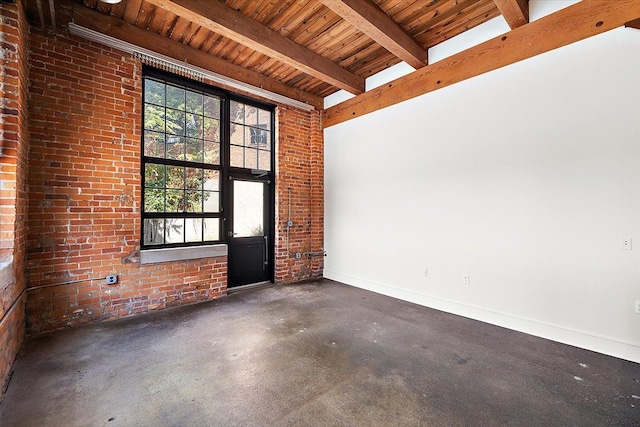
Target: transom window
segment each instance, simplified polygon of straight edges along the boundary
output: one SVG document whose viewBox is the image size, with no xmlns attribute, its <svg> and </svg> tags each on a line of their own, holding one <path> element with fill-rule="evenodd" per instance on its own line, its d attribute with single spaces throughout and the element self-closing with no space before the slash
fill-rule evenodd
<svg viewBox="0 0 640 427">
<path fill-rule="evenodd" d="M 230 162 L 231 166 L 251 169 L 255 169 L 268 171 L 271 170 L 271 113 L 261 109 L 235 101 L 231 101 L 230 110 L 230 120 L 231 118 L 230 131 L 231 155 Z"/>
<path fill-rule="evenodd" d="M 268 171 L 272 171 L 272 111 L 243 102 L 227 98 L 224 93 L 218 94 L 152 76 L 144 76 L 143 149 L 143 196 L 142 247 L 182 246 L 224 241 L 222 218 L 223 207 L 223 178 L 229 168 Z"/>
</svg>

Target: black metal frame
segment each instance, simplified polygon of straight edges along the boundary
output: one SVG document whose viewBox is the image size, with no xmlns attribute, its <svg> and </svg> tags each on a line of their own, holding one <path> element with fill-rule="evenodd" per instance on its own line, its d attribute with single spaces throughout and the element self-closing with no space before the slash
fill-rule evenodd
<svg viewBox="0 0 640 427">
<path fill-rule="evenodd" d="M 263 214 L 265 227 L 264 233 L 268 238 L 269 243 L 267 246 L 267 259 L 270 260 L 269 267 L 268 278 L 272 283 L 274 279 L 275 235 L 275 184 L 271 177 L 267 176 L 256 176 L 252 174 L 244 172 L 231 172 L 229 176 L 225 181 L 227 187 L 225 204 L 230 207 L 225 215 L 225 234 L 230 233 L 233 229 L 233 213 L 232 209 L 233 203 L 233 181 L 260 182 L 268 185 L 268 193 L 265 201 Z M 231 239 L 247 239 L 251 237 L 238 237 L 227 236 L 227 243 L 232 244 Z M 230 288 L 233 285 L 227 284 Z"/>
<path fill-rule="evenodd" d="M 220 123 L 221 127 L 220 144 L 220 165 L 167 159 L 144 156 L 144 107 L 142 112 L 141 141 L 141 176 L 142 180 L 141 191 L 141 222 L 140 245 L 142 249 L 182 247 L 209 245 L 228 242 L 229 238 L 227 235 L 231 228 L 229 217 L 231 211 L 230 188 L 229 176 L 244 176 L 247 180 L 270 181 L 268 203 L 269 214 L 265 232 L 269 237 L 270 245 L 270 259 L 273 260 L 274 251 L 275 209 L 275 106 L 181 77 L 144 65 L 143 70 L 143 97 L 146 78 L 152 78 L 221 98 L 221 108 Z M 220 213 L 144 213 L 144 193 L 145 165 L 148 163 L 199 168 L 220 171 Z M 273 137 L 270 154 L 271 170 L 262 172 L 259 177 L 254 176 L 249 169 L 230 166 L 230 105 L 232 100 L 256 107 L 271 112 L 271 128 Z M 219 240 L 212 241 L 149 245 L 144 245 L 144 220 L 153 218 L 219 218 L 220 224 L 220 233 Z M 272 261 L 270 276 L 273 281 L 273 263 Z"/>
</svg>

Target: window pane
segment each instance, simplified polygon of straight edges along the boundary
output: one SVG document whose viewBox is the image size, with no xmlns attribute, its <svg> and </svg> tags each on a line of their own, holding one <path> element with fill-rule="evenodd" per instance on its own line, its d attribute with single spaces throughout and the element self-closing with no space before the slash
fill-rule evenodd
<svg viewBox="0 0 640 427">
<path fill-rule="evenodd" d="M 164 212 L 184 212 L 184 190 L 167 190 L 166 208 Z"/>
<path fill-rule="evenodd" d="M 258 153 L 258 169 L 263 170 L 270 171 L 271 169 L 271 152 L 267 151 L 260 150 Z"/>
<path fill-rule="evenodd" d="M 271 150 L 272 132 L 264 130 L 262 132 L 262 138 L 263 144 L 259 147 L 260 149 Z"/>
<path fill-rule="evenodd" d="M 220 144 L 217 142 L 204 141 L 204 162 L 211 164 L 220 164 Z"/>
<path fill-rule="evenodd" d="M 198 218 L 187 218 L 185 221 L 185 242 L 198 242 L 202 241 L 202 229 L 203 223 L 202 219 Z"/>
<path fill-rule="evenodd" d="M 145 187 L 164 187 L 165 179 L 165 166 L 156 164 L 147 163 L 145 166 L 145 179 L 144 183 Z"/>
<path fill-rule="evenodd" d="M 255 107 L 251 107 L 253 106 L 246 105 L 245 108 L 245 125 L 247 125 L 256 126 L 258 122 L 258 109 Z"/>
<path fill-rule="evenodd" d="M 185 89 L 176 87 L 175 86 L 167 85 L 166 96 L 167 97 L 166 102 L 167 107 L 176 109 L 181 110 L 185 110 Z"/>
<path fill-rule="evenodd" d="M 149 104 L 145 104 L 144 128 L 148 130 L 163 132 L 165 131 L 165 111 L 164 107 L 160 107 Z"/>
<path fill-rule="evenodd" d="M 203 141 L 199 139 L 187 138 L 186 143 L 186 160 L 194 162 L 204 162 L 203 155 Z"/>
<path fill-rule="evenodd" d="M 221 237 L 221 218 L 203 218 L 207 215 L 219 215 L 222 208 L 220 170 L 206 169 L 207 165 L 221 165 L 222 131 L 225 127 L 226 149 L 230 150 L 230 166 L 250 169 L 271 170 L 272 124 L 272 112 L 236 101 L 229 101 L 230 123 L 223 125 L 220 120 L 224 101 L 218 97 L 176 85 L 144 78 L 144 94 L 143 153 L 148 162 L 144 164 L 143 191 L 144 200 L 143 213 L 164 214 L 164 218 L 143 218 L 143 245 L 183 244 L 187 242 L 218 242 Z M 244 215 L 234 219 L 241 235 L 263 235 L 263 183 L 234 182 L 234 188 L 240 193 L 235 203 L 249 203 L 250 207 Z M 230 133 L 226 134 L 226 125 L 230 125 Z M 260 199 L 257 204 L 252 202 L 255 197 Z M 187 216 L 197 216 L 197 218 L 183 218 Z M 236 204 L 236 212 L 241 211 Z"/>
<path fill-rule="evenodd" d="M 201 190 L 203 182 L 203 170 L 198 168 L 186 168 L 186 179 L 185 188 L 189 190 Z"/>
<path fill-rule="evenodd" d="M 181 136 L 185 135 L 185 115 L 184 111 L 175 110 L 171 109 L 166 109 L 166 132 L 172 134 Z"/>
<path fill-rule="evenodd" d="M 259 127 L 265 129 L 269 131 L 271 130 L 271 112 L 269 111 L 263 110 L 259 110 L 258 128 Z"/>
<path fill-rule="evenodd" d="M 186 191 L 186 202 L 185 211 L 191 213 L 198 213 L 202 212 L 202 191 Z"/>
<path fill-rule="evenodd" d="M 203 189 L 209 191 L 219 191 L 219 171 L 215 170 L 204 170 L 204 176 Z"/>
<path fill-rule="evenodd" d="M 255 137 L 255 128 L 245 127 L 244 130 L 244 139 L 245 143 L 244 145 L 248 146 L 255 147 L 256 142 Z"/>
<path fill-rule="evenodd" d="M 231 101 L 230 104 L 230 120 L 233 122 L 242 124 L 244 121 L 244 104 L 239 103 L 235 101 Z"/>
<path fill-rule="evenodd" d="M 144 100 L 145 102 L 163 106 L 165 105 L 165 87 L 164 83 L 162 83 L 147 79 L 145 82 L 145 93 Z"/>
<path fill-rule="evenodd" d="M 203 191 L 203 212 L 210 213 L 216 213 L 220 212 L 219 192 L 209 191 Z"/>
<path fill-rule="evenodd" d="M 231 144 L 238 145 L 243 145 L 244 137 L 243 132 L 244 134 L 244 128 L 242 125 L 232 124 L 230 126 L 230 140 Z"/>
<path fill-rule="evenodd" d="M 144 219 L 144 230 L 143 243 L 146 245 L 151 245 L 164 244 L 164 219 Z"/>
<path fill-rule="evenodd" d="M 167 135 L 166 140 L 166 159 L 185 160 L 185 138 L 171 135 Z"/>
<path fill-rule="evenodd" d="M 165 221 L 165 239 L 166 243 L 184 243 L 184 218 L 166 218 Z"/>
<path fill-rule="evenodd" d="M 258 151 L 257 149 L 249 148 L 245 148 L 245 168 L 252 169 L 258 169 Z"/>
<path fill-rule="evenodd" d="M 198 115 L 190 114 L 192 113 L 187 113 L 186 118 L 186 135 L 190 137 L 197 138 L 203 138 L 203 117 Z"/>
<path fill-rule="evenodd" d="M 175 166 L 166 166 L 166 188 L 180 189 L 184 188 L 184 168 Z"/>
<path fill-rule="evenodd" d="M 220 235 L 219 231 L 220 225 L 220 220 L 217 218 L 205 218 L 203 226 L 204 236 L 204 241 L 216 241 L 220 239 Z"/>
<path fill-rule="evenodd" d="M 231 146 L 230 153 L 230 165 L 233 167 L 244 167 L 244 158 L 243 147 Z"/>
<path fill-rule="evenodd" d="M 186 96 L 186 111 L 200 115 L 203 114 L 203 96 L 202 94 L 190 91 L 187 91 Z"/>
<path fill-rule="evenodd" d="M 204 101 L 204 112 L 205 116 L 216 118 L 220 119 L 220 99 L 216 97 L 205 96 Z"/>
<path fill-rule="evenodd" d="M 237 237 L 261 236 L 264 232 L 264 212 L 263 208 L 264 198 L 264 184 L 260 182 L 233 181 L 234 194 L 233 209 L 233 229 Z"/>
<path fill-rule="evenodd" d="M 220 141 L 220 123 L 218 119 L 209 118 L 205 117 L 204 120 L 204 139 L 215 141 Z"/>
<path fill-rule="evenodd" d="M 158 189 L 146 188 L 144 191 L 144 212 L 164 212 L 164 189 Z"/>
<path fill-rule="evenodd" d="M 251 141 L 247 145 L 255 148 L 268 149 L 268 133 L 266 130 L 250 127 L 252 128 L 247 128 L 245 139 L 245 141 Z"/>
<path fill-rule="evenodd" d="M 150 131 L 144 131 L 144 155 L 152 157 L 165 158 L 165 138 L 163 133 L 159 133 Z"/>
</svg>

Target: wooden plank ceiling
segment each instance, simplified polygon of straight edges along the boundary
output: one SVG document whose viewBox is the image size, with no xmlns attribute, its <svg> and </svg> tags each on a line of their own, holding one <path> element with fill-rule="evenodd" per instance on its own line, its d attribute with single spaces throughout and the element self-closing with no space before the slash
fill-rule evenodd
<svg viewBox="0 0 640 427">
<path fill-rule="evenodd" d="M 27 0 L 27 12 L 32 26 L 43 28 L 62 26 L 73 20 L 76 24 L 161 54 L 308 104 L 323 110 L 323 98 L 342 88 L 358 96 L 324 111 L 325 126 L 338 123 L 540 53 L 569 42 L 574 42 L 626 23 L 629 28 L 640 28 L 640 0 L 585 0 L 550 17 L 529 25 L 529 0 L 123 0 L 115 5 L 98 0 Z M 512 30 L 496 39 L 471 48 L 441 63 L 428 65 L 427 49 L 501 14 Z M 417 70 L 413 73 L 372 91 L 365 92 L 365 79 L 403 60 Z M 554 35 L 568 33 L 572 37 L 559 38 Z M 488 43 L 494 50 L 486 55 Z"/>
<path fill-rule="evenodd" d="M 48 18 L 48 3 L 54 2 L 59 25 L 64 25 L 65 15 L 61 10 L 66 10 L 66 21 L 79 17 L 108 34 L 108 28 L 129 24 L 218 58 L 319 99 L 342 89 L 358 94 L 364 91 L 364 79 L 404 60 L 417 69 L 427 64 L 426 49 L 500 15 L 501 8 L 511 21 L 520 22 L 523 0 L 123 0 L 114 6 L 98 0 L 28 0 L 28 11 L 33 26 L 41 26 Z M 305 103 L 310 97 L 299 96 Z M 87 15 L 86 10 L 93 11 L 96 15 Z"/>
</svg>

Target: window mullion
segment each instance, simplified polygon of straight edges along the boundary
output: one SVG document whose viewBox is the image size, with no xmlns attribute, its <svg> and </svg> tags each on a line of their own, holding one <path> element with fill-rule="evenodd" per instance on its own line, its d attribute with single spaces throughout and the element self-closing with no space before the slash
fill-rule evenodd
<svg viewBox="0 0 640 427">
<path fill-rule="evenodd" d="M 237 121 L 241 123 L 243 139 L 247 138 L 248 129 L 253 130 L 255 145 L 243 140 L 242 147 L 242 166 L 246 169 L 249 165 L 246 159 L 248 147 L 255 149 L 258 157 L 252 160 L 261 170 L 260 153 L 266 136 L 262 135 L 261 123 L 270 113 L 271 121 L 268 132 L 273 130 L 273 115 L 268 108 L 222 92 L 208 91 L 203 85 L 179 83 L 176 77 L 163 78 L 160 73 L 153 72 L 143 77 L 143 116 L 141 161 L 143 202 L 142 210 L 143 226 L 141 243 L 143 247 L 166 247 L 180 245 L 168 242 L 177 237 L 185 245 L 194 244 L 198 241 L 215 243 L 226 239 L 225 210 L 229 202 L 230 144 L 231 97 L 242 106 L 243 114 Z M 169 224 L 172 218 L 180 219 L 178 234 L 171 235 Z M 147 172 L 147 165 L 162 165 L 162 183 L 150 181 L 146 178 L 157 180 L 159 167 L 150 167 Z M 269 150 L 273 158 L 273 142 L 271 137 Z M 148 206 L 153 211 L 147 212 L 145 197 L 149 197 Z M 147 233 L 144 227 L 157 227 Z M 204 238 L 217 237 L 215 241 Z M 183 179 L 175 175 L 179 171 Z"/>
</svg>

